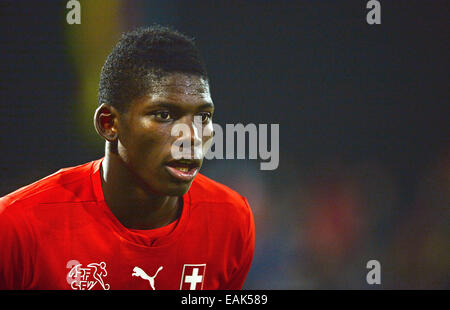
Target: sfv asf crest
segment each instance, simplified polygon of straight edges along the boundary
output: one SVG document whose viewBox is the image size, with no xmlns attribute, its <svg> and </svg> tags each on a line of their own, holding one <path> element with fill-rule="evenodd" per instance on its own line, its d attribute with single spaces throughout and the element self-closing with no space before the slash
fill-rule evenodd
<svg viewBox="0 0 450 310">
<path fill-rule="evenodd" d="M 184 264 L 183 269 L 180 286 L 180 290 L 202 290 L 205 278 L 206 264 Z"/>
<path fill-rule="evenodd" d="M 84 267 L 83 268 L 82 264 L 75 260 L 72 260 L 68 262 L 66 267 L 71 269 L 67 275 L 67 281 L 70 285 L 72 289 L 77 290 L 91 290 L 98 284 L 104 290 L 110 290 L 110 285 L 104 282 L 104 279 L 107 275 L 106 266 L 106 262 L 95 263 L 91 263 Z"/>
</svg>

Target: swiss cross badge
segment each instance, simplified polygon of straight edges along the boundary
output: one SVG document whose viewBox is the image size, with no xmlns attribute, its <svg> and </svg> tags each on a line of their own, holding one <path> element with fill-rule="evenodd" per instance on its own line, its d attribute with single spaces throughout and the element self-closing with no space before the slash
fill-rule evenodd
<svg viewBox="0 0 450 310">
<path fill-rule="evenodd" d="M 180 290 L 202 290 L 204 282 L 206 269 L 206 264 L 184 264 L 183 269 L 180 286 Z"/>
</svg>

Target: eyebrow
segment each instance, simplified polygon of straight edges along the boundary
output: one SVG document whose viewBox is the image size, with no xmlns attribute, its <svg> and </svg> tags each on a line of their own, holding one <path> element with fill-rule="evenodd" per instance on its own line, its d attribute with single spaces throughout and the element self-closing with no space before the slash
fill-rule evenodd
<svg viewBox="0 0 450 310">
<path fill-rule="evenodd" d="M 182 110 L 184 106 L 187 106 L 183 103 L 179 103 L 174 101 L 168 101 L 164 100 L 166 101 L 156 101 L 146 105 L 145 109 L 151 109 L 159 107 L 164 108 L 174 108 Z M 211 102 L 207 102 L 197 105 L 195 105 L 195 109 L 198 110 L 205 109 L 214 108 L 214 104 Z"/>
</svg>

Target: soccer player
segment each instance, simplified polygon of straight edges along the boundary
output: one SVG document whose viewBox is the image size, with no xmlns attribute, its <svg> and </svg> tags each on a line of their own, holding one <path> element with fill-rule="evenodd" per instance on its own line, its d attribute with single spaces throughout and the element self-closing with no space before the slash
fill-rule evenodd
<svg viewBox="0 0 450 310">
<path fill-rule="evenodd" d="M 105 141 L 105 157 L 79 166 L 62 169 L 30 185 L 21 188 L 0 199 L 0 289 L 71 289 L 78 290 L 139 289 L 160 290 L 241 289 L 252 262 L 254 250 L 254 226 L 253 217 L 247 200 L 235 191 L 200 174 L 203 156 L 211 143 L 212 135 L 201 135 L 202 131 L 211 133 L 214 108 L 209 89 L 207 73 L 192 39 L 172 29 L 160 26 L 152 26 L 125 33 L 106 60 L 101 72 L 99 87 L 99 105 L 94 117 L 95 129 Z M 189 134 L 173 134 L 173 129 L 181 124 L 189 129 Z M 185 155 L 181 159 L 173 155 L 175 149 Z"/>
</svg>

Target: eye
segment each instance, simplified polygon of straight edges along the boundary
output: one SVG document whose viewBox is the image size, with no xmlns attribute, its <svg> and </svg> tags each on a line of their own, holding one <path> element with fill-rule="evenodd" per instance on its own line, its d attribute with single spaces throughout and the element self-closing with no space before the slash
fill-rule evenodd
<svg viewBox="0 0 450 310">
<path fill-rule="evenodd" d="M 154 113 L 155 116 L 158 120 L 167 121 L 171 119 L 171 116 L 169 112 L 167 111 L 158 111 Z"/>
<path fill-rule="evenodd" d="M 197 114 L 202 117 L 201 118 L 202 123 L 206 123 L 210 120 L 212 116 L 210 112 L 204 112 Z"/>
</svg>

